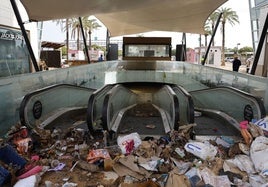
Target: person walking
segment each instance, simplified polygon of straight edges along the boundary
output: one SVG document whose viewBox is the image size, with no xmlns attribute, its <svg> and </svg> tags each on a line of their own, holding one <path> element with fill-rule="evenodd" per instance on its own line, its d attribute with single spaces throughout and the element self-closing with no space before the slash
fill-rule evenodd
<svg viewBox="0 0 268 187">
<path fill-rule="evenodd" d="M 239 70 L 240 65 L 241 67 L 241 62 L 238 58 L 238 56 L 235 56 L 233 61 L 232 64 L 233 64 L 232 67 L 233 67 L 233 71 L 234 71 L 238 72 Z"/>
</svg>

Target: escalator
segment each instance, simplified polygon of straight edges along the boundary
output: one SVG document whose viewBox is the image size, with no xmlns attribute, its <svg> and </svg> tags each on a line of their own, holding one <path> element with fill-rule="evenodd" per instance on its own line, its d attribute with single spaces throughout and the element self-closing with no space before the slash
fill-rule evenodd
<svg viewBox="0 0 268 187">
<path fill-rule="evenodd" d="M 20 105 L 20 123 L 25 126 L 31 129 L 36 127 L 43 128 L 52 129 L 57 127 L 62 129 L 67 128 L 76 123 L 83 122 L 85 127 L 86 123 L 86 117 L 88 97 L 96 90 L 67 84 L 58 84 L 34 91 L 25 95 Z"/>
<path fill-rule="evenodd" d="M 176 95 L 168 85 L 155 83 L 129 83 L 127 84 L 119 84 L 115 85 L 107 92 L 105 98 L 102 97 L 103 102 L 102 109 L 102 114 L 96 110 L 97 106 L 92 105 L 93 101 L 93 97 L 97 98 L 99 96 L 91 96 L 88 110 L 91 111 L 88 115 L 88 127 L 92 134 L 98 130 L 99 127 L 112 133 L 120 134 L 124 134 L 133 132 L 137 132 L 142 135 L 157 135 L 162 136 L 174 129 L 178 128 L 177 122 L 179 117 L 178 102 Z M 99 117 L 92 118 L 92 114 Z M 165 96 L 165 100 L 161 99 Z"/>
<path fill-rule="evenodd" d="M 111 132 L 123 134 L 134 131 L 142 134 L 155 135 L 163 135 L 178 127 L 177 122 L 179 118 L 178 104 L 178 100 L 175 94 L 168 85 L 155 83 L 148 84 L 132 83 L 126 84 L 108 84 L 97 90 L 65 84 L 60 84 L 47 87 L 32 92 L 24 96 L 20 106 L 20 118 L 21 124 L 26 126 L 31 129 L 37 127 L 48 129 L 56 129 L 54 128 L 66 129 L 78 125 L 83 128 L 88 130 L 92 134 L 105 130 Z M 164 96 L 167 100 L 161 100 Z"/>
<path fill-rule="evenodd" d="M 192 98 L 195 105 L 195 122 L 197 125 L 194 129 L 196 136 L 217 136 L 221 135 L 226 136 L 235 136 L 240 134 L 239 122 L 246 120 L 250 121 L 253 119 L 260 119 L 264 117 L 266 112 L 262 101 L 260 98 L 231 87 L 221 86 L 223 87 L 218 87 L 206 89 L 198 90 L 190 92 Z"/>
<path fill-rule="evenodd" d="M 188 92 L 183 87 L 171 84 L 153 83 L 123 83 L 121 84 L 109 84 L 97 90 L 68 85 L 56 85 L 33 92 L 25 96 L 20 108 L 20 118 L 22 124 L 32 128 L 38 125 L 39 127 L 52 129 L 57 127 L 63 129 L 75 125 L 88 130 L 93 135 L 97 132 L 101 132 L 105 129 L 112 134 L 121 135 L 136 132 L 143 136 L 163 136 L 173 130 L 177 130 L 182 126 L 194 123 L 193 132 L 195 136 L 235 136 L 239 135 L 239 122 L 243 120 L 259 119 L 265 117 L 265 111 L 263 103 L 261 99 L 231 87 L 219 87 Z"/>
<path fill-rule="evenodd" d="M 133 107 L 125 113 L 124 117 L 121 122 L 118 128 L 117 133 L 120 134 L 126 134 L 132 132 L 136 132 L 139 134 L 145 134 L 150 136 L 157 135 L 164 135 L 165 131 L 163 123 L 160 112 L 150 103 L 141 103 L 143 104 L 138 104 Z"/>
<path fill-rule="evenodd" d="M 203 109 L 198 109 L 196 110 L 195 119 L 195 123 L 197 124 L 194 128 L 194 132 L 195 136 L 235 136 L 239 135 L 240 132 L 239 125 L 238 121 L 233 118 L 232 117 L 227 115 L 223 112 L 215 110 Z"/>
</svg>

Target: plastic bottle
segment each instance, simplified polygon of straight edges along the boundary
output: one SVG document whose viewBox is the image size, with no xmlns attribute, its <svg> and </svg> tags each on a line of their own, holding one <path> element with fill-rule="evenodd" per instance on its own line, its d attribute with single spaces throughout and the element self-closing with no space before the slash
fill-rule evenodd
<svg viewBox="0 0 268 187">
<path fill-rule="evenodd" d="M 249 146 L 251 143 L 253 139 L 251 134 L 249 133 L 248 128 L 248 121 L 244 120 L 246 121 L 241 121 L 240 124 L 241 134 L 244 139 L 246 144 Z"/>
</svg>

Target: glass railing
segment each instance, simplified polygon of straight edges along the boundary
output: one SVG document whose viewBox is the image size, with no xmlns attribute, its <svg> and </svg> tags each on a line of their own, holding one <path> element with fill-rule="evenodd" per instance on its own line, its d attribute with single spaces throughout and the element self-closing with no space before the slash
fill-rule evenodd
<svg viewBox="0 0 268 187">
<path fill-rule="evenodd" d="M 128 70 L 124 68 L 124 64 L 130 63 L 126 61 L 108 61 L 110 62 L 105 62 L 78 66 L 34 73 L 13 76 L 0 79 L 0 112 L 1 132 L 6 132 L 13 125 L 17 124 L 19 121 L 19 110 L 20 104 L 24 96 L 32 91 L 56 84 L 70 84 L 78 86 L 97 89 L 107 84 L 112 84 L 126 82 L 157 82 L 181 85 L 187 92 L 222 85 L 229 85 L 252 94 L 256 96 L 260 96 L 263 100 L 266 111 L 268 111 L 268 83 L 267 78 L 255 76 L 249 74 L 239 73 L 221 69 L 184 62 L 164 61 L 156 61 L 154 68 L 156 69 L 144 70 Z"/>
</svg>

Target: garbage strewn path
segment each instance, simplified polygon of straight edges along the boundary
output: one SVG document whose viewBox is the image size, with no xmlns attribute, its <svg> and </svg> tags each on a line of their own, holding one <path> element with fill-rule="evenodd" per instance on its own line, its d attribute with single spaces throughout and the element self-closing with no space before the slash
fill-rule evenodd
<svg viewBox="0 0 268 187">
<path fill-rule="evenodd" d="M 235 139 L 227 136 L 208 137 L 202 140 L 192 140 L 190 135 L 195 123 L 180 127 L 179 131 L 173 131 L 166 135 L 156 138 L 152 136 L 142 137 L 136 132 L 117 136 L 112 139 L 107 132 L 98 132 L 91 136 L 88 131 L 78 125 L 84 122 L 76 123 L 67 128 L 42 129 L 38 128 L 31 130 L 19 125 L 14 126 L 1 141 L 0 156 L 0 186 L 31 187 L 39 186 L 44 187 L 102 187 L 175 187 L 212 186 L 216 187 L 239 186 L 268 186 L 268 141 L 266 128 L 268 117 L 254 122 L 244 121 L 240 123 L 241 135 Z"/>
</svg>

